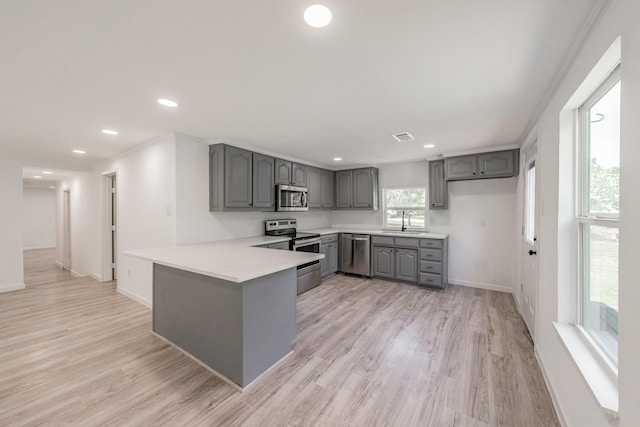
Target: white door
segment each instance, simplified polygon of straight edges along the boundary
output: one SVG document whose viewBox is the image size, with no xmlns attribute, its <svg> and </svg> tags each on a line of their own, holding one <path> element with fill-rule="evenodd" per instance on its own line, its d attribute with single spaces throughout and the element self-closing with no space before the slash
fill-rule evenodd
<svg viewBox="0 0 640 427">
<path fill-rule="evenodd" d="M 538 227 L 538 195 L 536 175 L 537 175 L 536 152 L 535 144 L 526 151 L 524 177 L 524 219 L 522 253 L 523 258 L 521 264 L 522 268 L 520 292 L 521 307 L 524 320 L 535 343 L 535 323 L 538 283 L 537 231 Z"/>
</svg>

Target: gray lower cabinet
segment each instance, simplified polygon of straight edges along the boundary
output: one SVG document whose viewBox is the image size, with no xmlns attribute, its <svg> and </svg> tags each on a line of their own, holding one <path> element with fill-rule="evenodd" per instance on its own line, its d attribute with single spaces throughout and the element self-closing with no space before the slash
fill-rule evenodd
<svg viewBox="0 0 640 427">
<path fill-rule="evenodd" d="M 357 209 L 378 210 L 378 168 L 363 168 L 359 169 L 337 171 L 335 174 L 335 189 L 336 209 Z"/>
<path fill-rule="evenodd" d="M 333 235 L 323 236 L 321 240 L 320 252 L 326 256 L 320 261 L 321 273 L 321 277 L 324 278 L 338 272 L 338 234 L 331 234 Z"/>
<path fill-rule="evenodd" d="M 452 157 L 445 159 L 445 179 L 449 181 L 512 177 L 518 175 L 519 163 L 519 149 L 500 151 L 476 154 Z"/>
<path fill-rule="evenodd" d="M 404 237 L 378 236 L 372 236 L 372 252 L 373 276 L 423 285 L 436 288 L 444 289 L 448 282 L 448 238 L 442 239 L 427 239 Z"/>
<path fill-rule="evenodd" d="M 274 171 L 274 161 L 273 157 L 268 156 L 223 144 L 217 144 L 209 146 L 209 193 L 210 211 L 237 211 L 250 210 L 273 211 L 275 207 L 275 190 L 273 177 Z"/>
<path fill-rule="evenodd" d="M 395 279 L 395 264 L 394 249 L 390 247 L 378 246 L 374 246 L 372 251 L 373 259 L 373 276 L 378 277 L 391 279 Z"/>
<path fill-rule="evenodd" d="M 445 178 L 445 160 L 438 160 L 428 162 L 429 172 L 429 209 L 433 210 L 448 209 L 448 184 Z"/>
<path fill-rule="evenodd" d="M 395 251 L 395 279 L 411 282 L 416 282 L 418 278 L 417 270 L 418 264 L 418 251 L 414 249 L 397 248 Z"/>
</svg>

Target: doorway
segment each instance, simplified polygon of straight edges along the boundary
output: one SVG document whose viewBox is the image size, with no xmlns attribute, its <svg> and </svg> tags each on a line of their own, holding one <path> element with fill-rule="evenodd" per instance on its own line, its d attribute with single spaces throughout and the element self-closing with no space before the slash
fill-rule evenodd
<svg viewBox="0 0 640 427">
<path fill-rule="evenodd" d="M 117 256 L 118 252 L 117 233 L 117 177 L 115 172 L 104 175 L 105 185 L 105 193 L 106 197 L 105 202 L 106 211 L 105 250 L 105 273 L 104 275 L 105 281 L 117 280 Z"/>
<path fill-rule="evenodd" d="M 535 344 L 536 322 L 536 311 L 538 284 L 538 259 L 537 255 L 538 245 L 537 233 L 539 221 L 539 195 L 538 182 L 539 170 L 537 162 L 537 146 L 535 142 L 525 151 L 524 170 L 523 228 L 522 251 L 520 297 L 522 314 L 530 334 Z"/>
</svg>

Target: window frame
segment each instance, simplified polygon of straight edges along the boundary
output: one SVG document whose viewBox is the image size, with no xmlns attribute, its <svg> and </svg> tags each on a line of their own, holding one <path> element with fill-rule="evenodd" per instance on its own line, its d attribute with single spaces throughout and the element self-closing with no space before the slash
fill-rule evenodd
<svg viewBox="0 0 640 427">
<path fill-rule="evenodd" d="M 587 326 L 586 311 L 586 305 L 590 300 L 590 275 L 589 268 L 590 253 L 585 241 L 589 239 L 589 226 L 598 226 L 619 229 L 619 213 L 595 212 L 590 211 L 590 182 L 591 142 L 590 127 L 591 119 L 589 110 L 596 104 L 612 89 L 621 81 L 620 63 L 614 69 L 576 111 L 577 131 L 577 143 L 576 212 L 575 216 L 578 240 L 578 248 L 577 253 L 578 261 L 577 324 L 581 331 L 588 336 L 591 342 L 597 345 L 597 350 L 605 355 L 608 360 L 617 368 L 618 362 L 618 355 L 613 353 L 596 333 Z"/>
<path fill-rule="evenodd" d="M 381 211 L 383 219 L 383 229 L 388 230 L 399 230 L 399 228 L 390 226 L 387 221 L 387 210 L 391 209 L 396 210 L 420 210 L 424 211 L 424 227 L 407 227 L 406 230 L 417 231 L 426 231 L 428 222 L 427 193 L 427 187 L 417 186 L 412 186 L 410 187 L 384 187 L 382 193 L 382 209 Z M 390 190 L 423 190 L 425 195 L 424 199 L 424 203 L 423 207 L 399 206 L 388 207 L 386 193 Z"/>
</svg>

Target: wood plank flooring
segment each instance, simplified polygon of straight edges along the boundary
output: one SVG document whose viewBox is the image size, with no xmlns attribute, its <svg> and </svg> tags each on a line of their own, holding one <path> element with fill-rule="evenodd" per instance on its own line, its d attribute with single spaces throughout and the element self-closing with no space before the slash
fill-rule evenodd
<svg viewBox="0 0 640 427">
<path fill-rule="evenodd" d="M 453 286 L 443 293 L 408 285 L 337 275 L 298 298 L 298 336 L 293 354 L 241 393 L 150 333 L 151 310 L 115 292 L 115 282 L 101 284 L 89 278 L 65 280 L 28 287 L 24 290 L 0 294 L 0 426 L 62 425 L 281 426 L 555 426 L 559 425 L 530 344 L 523 331 L 525 327 L 510 294 Z"/>
<path fill-rule="evenodd" d="M 69 271 L 64 270 L 57 265 L 55 259 L 55 248 L 51 249 L 42 249 L 24 250 L 24 257 L 25 281 L 25 286 L 35 285 L 72 279 L 73 277 Z"/>
</svg>

